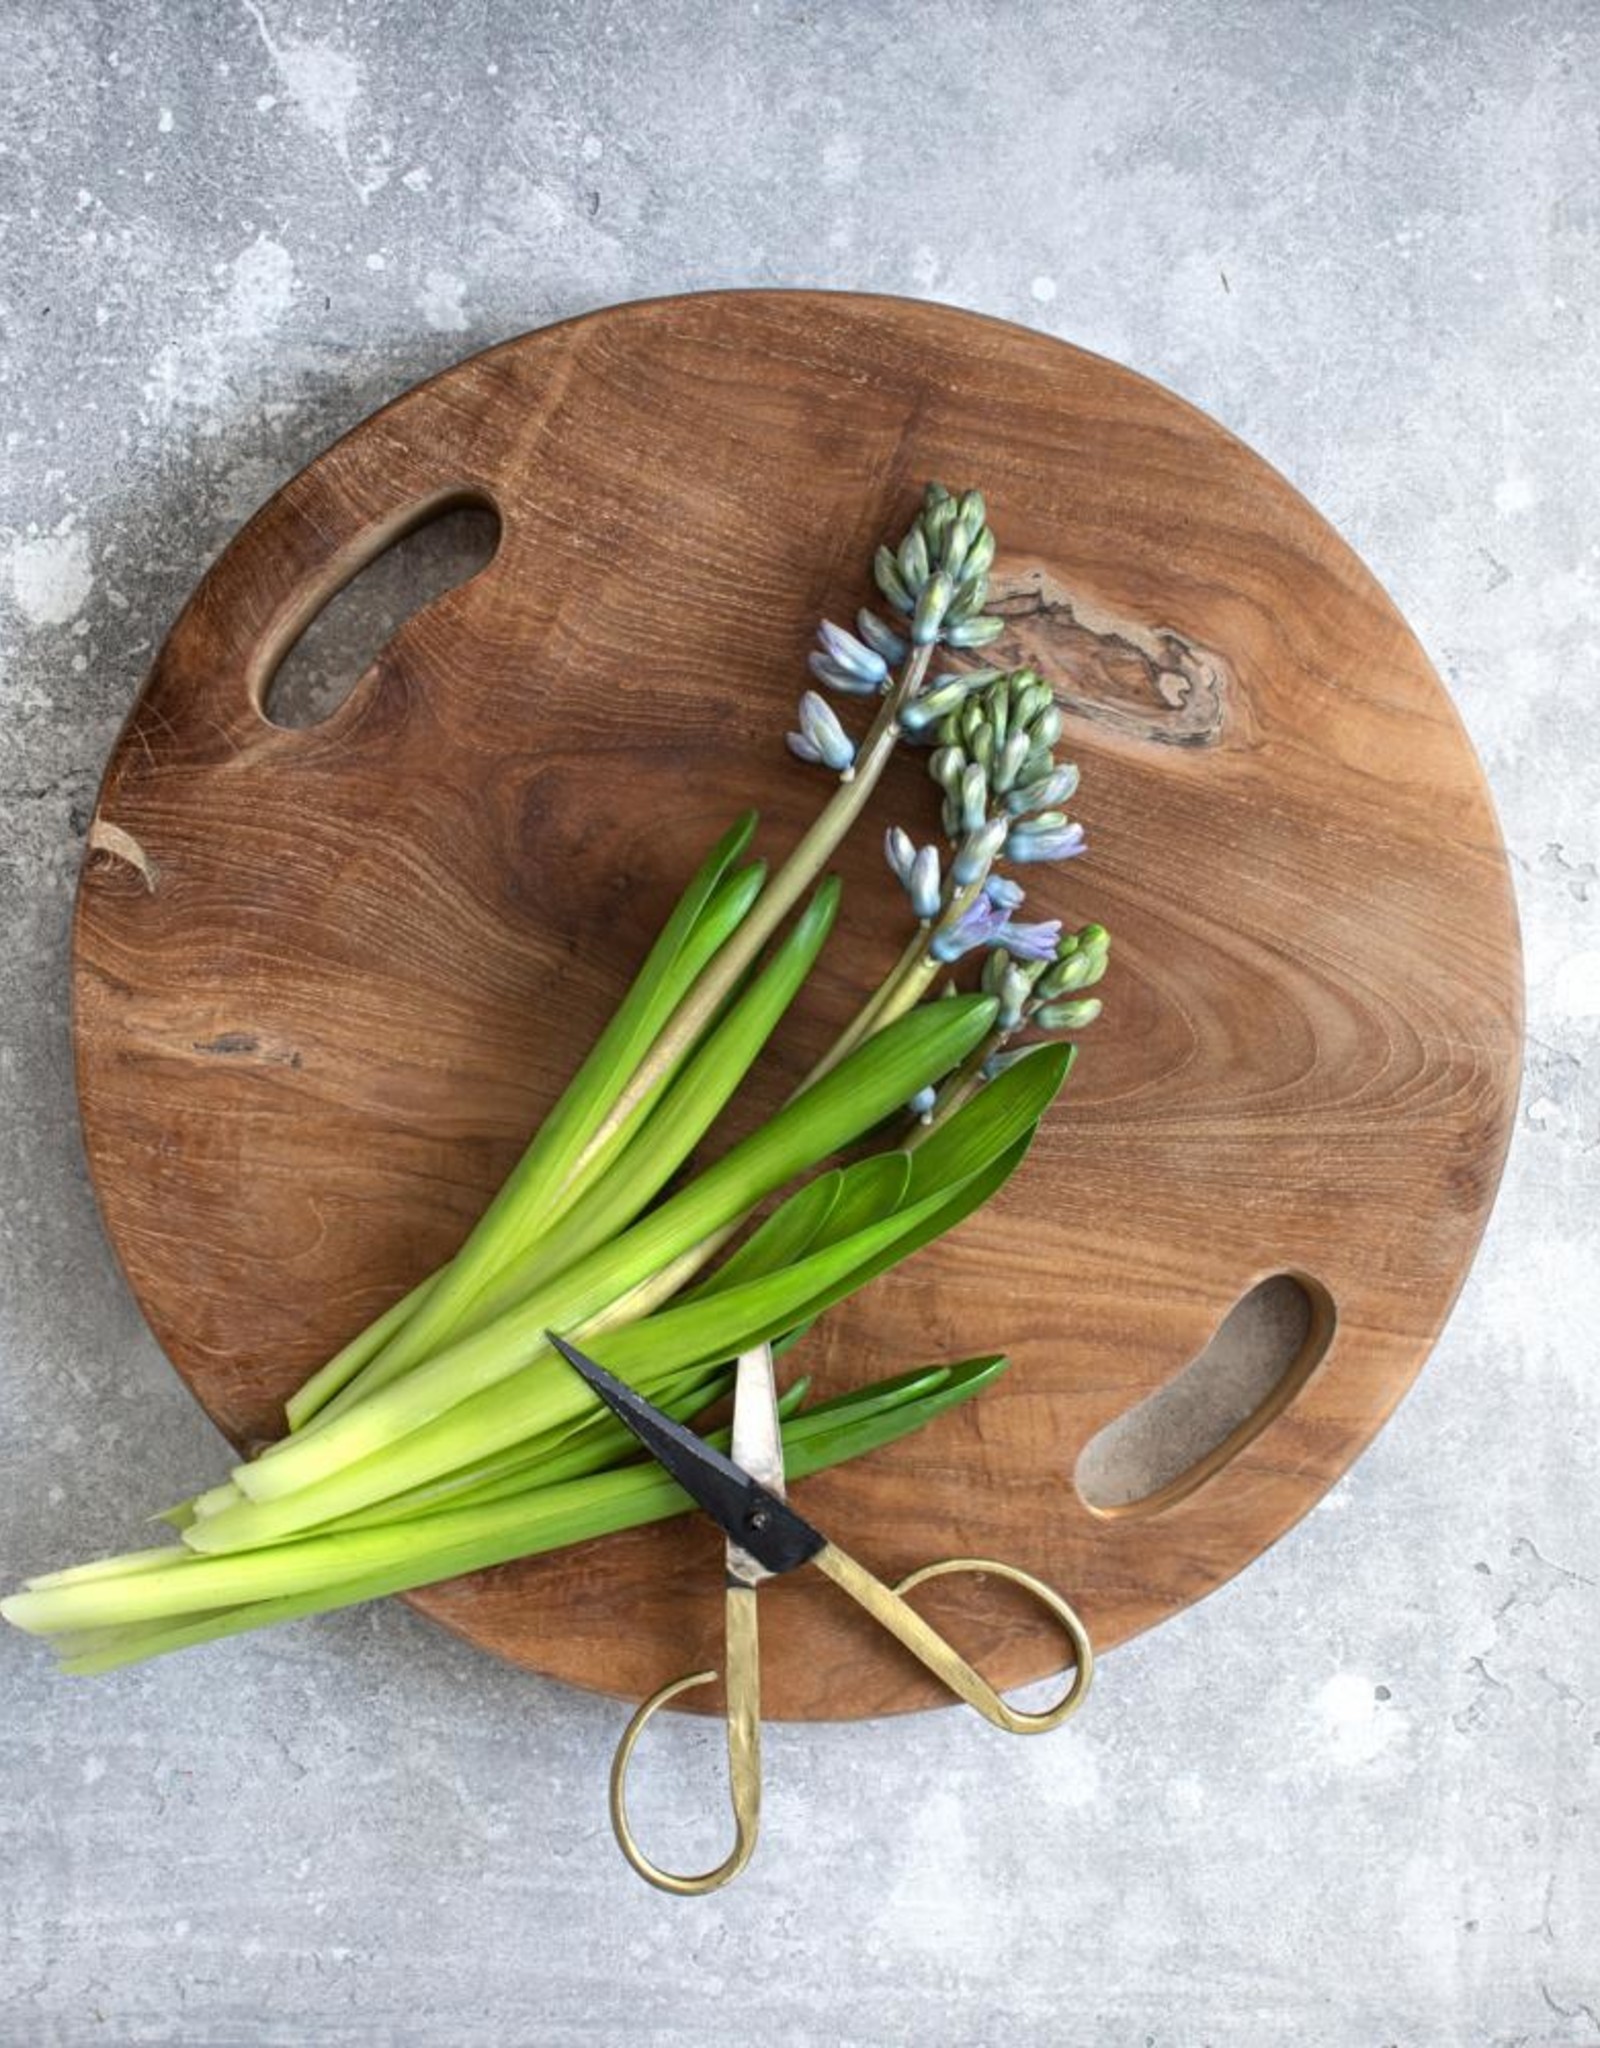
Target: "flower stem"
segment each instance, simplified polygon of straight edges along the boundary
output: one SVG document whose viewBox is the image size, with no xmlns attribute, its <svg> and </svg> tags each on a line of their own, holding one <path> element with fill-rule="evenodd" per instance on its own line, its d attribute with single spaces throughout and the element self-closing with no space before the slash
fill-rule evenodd
<svg viewBox="0 0 1600 2048">
<path fill-rule="evenodd" d="M 930 926 L 924 922 L 919 925 L 902 953 L 871 995 L 802 1082 L 802 1090 L 819 1080 L 894 1014 L 887 1009 L 902 982 L 925 958 Z"/>
<path fill-rule="evenodd" d="M 901 708 L 918 694 L 934 649 L 932 645 L 913 647 L 858 753 L 851 776 L 840 785 L 743 922 L 686 995 L 590 1139 L 573 1170 L 580 1171 L 589 1157 L 604 1145 L 664 1072 L 691 1044 L 858 819 L 901 737 L 898 721 Z"/>
</svg>

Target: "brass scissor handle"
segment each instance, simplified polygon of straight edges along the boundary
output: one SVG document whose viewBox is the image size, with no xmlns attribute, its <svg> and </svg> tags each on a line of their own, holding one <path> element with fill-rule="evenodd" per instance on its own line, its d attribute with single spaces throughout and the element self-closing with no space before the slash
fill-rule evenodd
<svg viewBox="0 0 1600 2048">
<path fill-rule="evenodd" d="M 747 1866 L 757 1844 L 761 1807 L 760 1691 L 756 1588 L 730 1582 L 725 1597 L 726 1672 L 726 1720 L 730 1799 L 735 1823 L 735 1845 L 721 1864 L 699 1875 L 678 1875 L 660 1868 L 642 1850 L 633 1834 L 626 1807 L 626 1776 L 631 1757 L 644 1728 L 656 1712 L 683 1693 L 716 1680 L 716 1671 L 698 1671 L 672 1681 L 645 1700 L 633 1715 L 615 1754 L 610 1777 L 610 1810 L 615 1837 L 626 1859 L 638 1874 L 665 1892 L 688 1896 L 708 1893 L 731 1881 Z"/>
<path fill-rule="evenodd" d="M 915 1655 L 952 1692 L 997 1727 L 1014 1734 L 1042 1733 L 1061 1725 L 1080 1707 L 1093 1679 L 1093 1650 L 1081 1619 L 1063 1597 L 1039 1579 L 1017 1567 L 979 1558 L 953 1558 L 925 1565 L 890 1587 L 829 1542 L 811 1561 Z M 731 1582 L 726 1591 L 726 1724 L 730 1798 L 735 1824 L 735 1844 L 721 1864 L 696 1876 L 666 1872 L 645 1854 L 633 1833 L 626 1806 L 626 1776 L 635 1748 L 647 1724 L 659 1710 L 687 1691 L 715 1681 L 715 1671 L 692 1672 L 662 1687 L 637 1708 L 616 1751 L 610 1778 L 610 1813 L 619 1848 L 636 1872 L 658 1888 L 677 1895 L 702 1895 L 726 1885 L 748 1865 L 758 1840 L 761 1802 L 760 1689 L 756 1588 Z M 1072 1680 L 1062 1699 L 1043 1712 L 1027 1713 L 1011 1707 L 971 1665 L 908 1604 L 903 1595 L 931 1579 L 959 1572 L 994 1574 L 1027 1590 L 1064 1626 L 1075 1659 Z"/>
<path fill-rule="evenodd" d="M 925 1565 L 904 1577 L 891 1588 L 830 1542 L 811 1561 L 919 1659 L 950 1690 L 997 1727 L 1014 1734 L 1044 1733 L 1061 1725 L 1081 1706 L 1092 1679 L 1094 1660 L 1089 1636 L 1080 1618 L 1064 1598 L 1039 1579 L 1017 1567 L 991 1560 L 957 1557 Z M 902 1596 L 935 1577 L 963 1572 L 992 1574 L 1016 1584 L 1032 1594 L 1065 1628 L 1076 1660 L 1072 1680 L 1061 1701 L 1039 1713 L 1025 1713 L 1012 1707 Z"/>
</svg>

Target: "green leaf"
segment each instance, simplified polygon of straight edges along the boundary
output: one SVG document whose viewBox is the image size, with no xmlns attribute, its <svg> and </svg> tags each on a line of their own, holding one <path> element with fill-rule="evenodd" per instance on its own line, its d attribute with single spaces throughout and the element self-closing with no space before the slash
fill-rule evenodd
<svg viewBox="0 0 1600 2048">
<path fill-rule="evenodd" d="M 297 1430 L 304 1430 L 330 1401 L 389 1383 L 444 1340 L 463 1312 L 558 1202 L 566 1174 L 617 1098 L 691 981 L 750 908 L 764 878 L 759 871 L 723 886 L 728 870 L 748 846 L 758 815 L 748 810 L 717 842 L 683 892 L 635 979 L 594 1046 L 454 1258 L 429 1285 L 425 1296 L 376 1358 L 360 1356 L 360 1341 L 346 1347 L 299 1390 L 294 1402 Z"/>
<path fill-rule="evenodd" d="M 840 887 L 836 877 L 825 880 L 771 959 L 673 1079 L 665 1095 L 608 1170 L 535 1246 L 474 1304 L 463 1328 L 483 1327 L 631 1223 L 675 1173 L 723 1109 L 802 986 L 827 937 L 836 914 Z"/>
<path fill-rule="evenodd" d="M 910 1213 L 906 1230 L 887 1245 L 870 1252 L 852 1272 L 845 1286 L 829 1290 L 807 1302 L 803 1312 L 809 1322 L 826 1309 L 950 1230 L 996 1194 L 1025 1158 L 1033 1137 L 1031 1130 L 992 1162 L 929 1203 L 918 1204 Z"/>
<path fill-rule="evenodd" d="M 492 1450 L 550 1422 L 538 1398 L 511 1400 L 492 1441 L 462 1443 L 459 1426 L 445 1429 L 435 1447 L 418 1437 L 427 1425 L 477 1413 L 473 1400 L 541 1354 L 546 1327 L 574 1330 L 759 1202 L 776 1187 L 856 1137 L 893 1107 L 954 1066 L 985 1036 L 997 1009 L 992 998 L 967 996 L 927 1005 L 892 1023 L 671 1199 L 495 1323 L 446 1347 L 398 1381 L 316 1430 L 289 1438 L 230 1475 L 253 1501 L 275 1500 L 343 1473 L 363 1497 L 345 1499 L 340 1512 L 384 1497 L 380 1452 L 394 1446 L 406 1487 L 462 1462 L 476 1449 Z M 227 1513 L 210 1524 L 214 1536 L 228 1520 Z M 365 1469 L 357 1479 L 347 1470 L 359 1462 Z"/>
<path fill-rule="evenodd" d="M 695 1300 L 786 1265 L 806 1250 L 827 1219 L 838 1198 L 843 1182 L 843 1169 L 832 1169 L 816 1177 L 785 1200 L 706 1280 L 678 1297 L 682 1302 Z"/>
<path fill-rule="evenodd" d="M 910 1155 L 901 1151 L 888 1151 L 856 1162 L 843 1170 L 840 1194 L 824 1225 L 807 1249 L 816 1252 L 855 1234 L 859 1230 L 894 1213 L 906 1195 L 910 1181 L 912 1164 Z"/>
<path fill-rule="evenodd" d="M 1076 1055 L 1073 1047 L 1059 1043 L 1039 1045 L 983 1087 L 975 1097 L 938 1126 L 912 1153 L 911 1193 L 918 1196 L 934 1183 L 958 1180 L 1035 1126 L 1062 1085 Z"/>
<path fill-rule="evenodd" d="M 145 1583 L 175 1579 L 161 1600 L 138 1599 L 136 1581 L 107 1581 L 97 1602 L 21 1594 L 3 1603 L 7 1618 L 36 1632 L 62 1635 L 63 1670 L 84 1676 L 303 1615 L 326 1611 L 685 1512 L 691 1505 L 681 1489 L 653 1464 L 625 1467 L 473 1510 L 428 1517 L 395 1530 L 309 1540 L 242 1559 L 204 1560 L 176 1553 L 172 1574 L 150 1572 Z M 1004 1367 L 1004 1358 L 988 1357 L 898 1378 L 821 1404 L 784 1425 L 786 1465 L 796 1480 L 898 1439 L 984 1390 Z M 254 1593 L 229 1594 L 227 1587 L 251 1583 Z M 726 1449 L 726 1431 L 711 1439 Z"/>
<path fill-rule="evenodd" d="M 686 1368 L 691 1362 L 729 1356 L 786 1333 L 797 1321 L 810 1321 L 870 1280 L 944 1233 L 992 1196 L 1023 1160 L 1032 1135 L 1028 1131 L 961 1181 L 932 1189 L 928 1194 L 830 1244 L 817 1246 L 787 1268 L 695 1304 L 676 1303 L 627 1328 L 594 1336 L 589 1346 L 610 1371 L 637 1384 L 660 1370 Z"/>
<path fill-rule="evenodd" d="M 286 1401 L 285 1414 L 290 1431 L 305 1427 L 320 1409 L 392 1341 L 432 1291 L 440 1276 L 436 1273 L 425 1278 L 350 1340 Z M 168 1516 L 178 1513 L 179 1509 L 168 1510 Z"/>
</svg>

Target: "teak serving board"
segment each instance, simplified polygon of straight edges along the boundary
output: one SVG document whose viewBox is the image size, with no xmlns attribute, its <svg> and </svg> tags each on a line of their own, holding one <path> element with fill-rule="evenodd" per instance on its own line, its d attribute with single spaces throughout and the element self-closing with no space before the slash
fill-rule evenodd
<svg viewBox="0 0 1600 2048">
<path fill-rule="evenodd" d="M 1036 906 L 1114 930 L 1106 1013 L 1025 1169 L 990 1210 L 826 1318 L 796 1356 L 827 1391 L 910 1364 L 1005 1348 L 1014 1367 L 994 1391 L 910 1441 L 804 1485 L 804 1511 L 885 1575 L 954 1551 L 1013 1560 L 1068 1591 L 1105 1647 L 1201 1598 L 1281 1535 L 1352 1462 L 1419 1371 L 1464 1276 L 1492 1200 L 1512 1117 L 1520 1032 L 1519 955 L 1505 861 L 1480 771 L 1440 682 L 1373 576 L 1284 480 L 1210 419 L 1134 373 L 1031 332 L 938 307 L 876 298 L 761 291 L 625 305 L 515 339 L 432 379 L 359 426 L 265 504 L 202 581 L 158 658 L 105 776 L 79 900 L 74 953 L 78 1071 L 89 1158 L 114 1245 L 156 1335 L 207 1410 L 236 1443 L 278 1432 L 281 1398 L 337 1344 L 450 1252 L 597 1031 L 700 852 L 740 807 L 762 805 L 761 847 L 781 855 L 825 793 L 781 748 L 817 618 L 854 613 L 873 544 L 903 527 L 928 476 L 987 491 L 1013 627 L 1001 650 L 1057 680 L 1091 856 L 1028 878 Z M 690 1517 L 416 1594 L 426 1614 L 524 1666 L 627 1695 L 716 1657 L 722 1607 L 715 1533 Z M 1072 1482 L 1080 1448 L 1197 1354 L 1243 1290 L 1276 1271 L 1306 1275 L 1320 1313 L 1277 1412 L 1195 1484 L 1130 1515 L 1092 1514 Z M 491 565 L 408 620 L 337 712 L 309 730 L 279 730 L 259 708 L 277 663 L 327 598 L 398 536 L 459 501 L 496 507 L 504 529 Z M 846 904 L 820 969 L 762 1069 L 767 1104 L 790 1088 L 902 941 L 904 912 L 880 865 L 881 826 L 935 827 L 922 755 L 906 750 L 841 861 Z M 939 1698 L 914 1664 L 808 1573 L 771 1590 L 763 1639 L 768 1710 L 801 1718 L 897 1711 Z M 1003 1682 L 1055 1669 L 1061 1646 L 991 1582 L 929 1598 L 930 1610 Z"/>
</svg>

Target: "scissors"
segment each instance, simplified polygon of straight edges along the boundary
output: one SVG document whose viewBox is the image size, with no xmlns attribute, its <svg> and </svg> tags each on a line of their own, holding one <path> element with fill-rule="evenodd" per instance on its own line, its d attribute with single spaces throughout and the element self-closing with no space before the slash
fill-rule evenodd
<svg viewBox="0 0 1600 2048">
<path fill-rule="evenodd" d="M 890 1588 L 801 1518 L 785 1501 L 784 1464 L 771 1346 L 763 1344 L 737 1359 L 731 1458 L 677 1422 L 552 1331 L 549 1341 L 694 1501 L 724 1529 L 726 1542 L 725 1677 L 730 1794 L 736 1830 L 734 1847 L 717 1867 L 694 1876 L 666 1872 L 647 1857 L 632 1833 L 626 1803 L 626 1775 L 635 1746 L 650 1718 L 675 1697 L 715 1680 L 715 1671 L 688 1673 L 657 1690 L 635 1713 L 615 1754 L 610 1783 L 611 1818 L 618 1843 L 630 1865 L 649 1882 L 668 1892 L 694 1896 L 720 1888 L 746 1868 L 757 1843 L 761 1800 L 759 1667 L 756 1590 L 764 1579 L 814 1564 L 922 1662 L 948 1689 L 997 1727 L 1014 1734 L 1042 1733 L 1059 1726 L 1081 1706 L 1092 1678 L 1093 1654 L 1087 1631 L 1070 1605 L 1044 1582 L 1013 1566 L 975 1558 L 955 1558 L 924 1565 Z M 1061 1701 L 1039 1713 L 1015 1710 L 906 1601 L 902 1595 L 934 1577 L 960 1572 L 995 1574 L 1027 1590 L 1065 1627 L 1075 1659 L 1071 1684 Z"/>
</svg>

